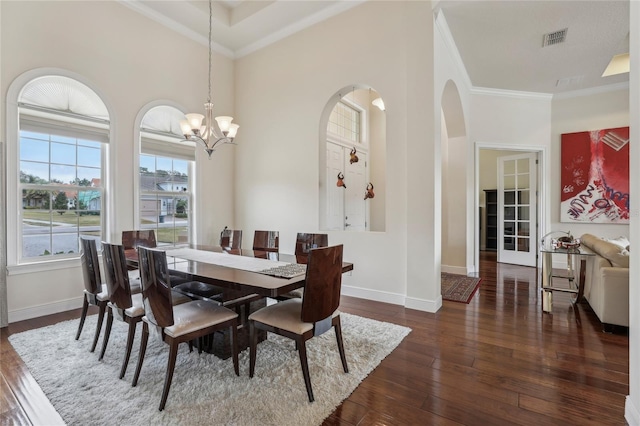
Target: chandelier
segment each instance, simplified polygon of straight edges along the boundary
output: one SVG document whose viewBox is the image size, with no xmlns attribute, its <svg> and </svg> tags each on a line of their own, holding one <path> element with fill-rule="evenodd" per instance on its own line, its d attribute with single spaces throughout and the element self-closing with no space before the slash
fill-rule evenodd
<svg viewBox="0 0 640 426">
<path fill-rule="evenodd" d="M 208 40 L 209 44 L 208 69 L 208 100 L 204 105 L 205 111 L 205 115 L 194 113 L 185 114 L 186 119 L 179 122 L 186 141 L 198 142 L 203 144 L 205 150 L 210 158 L 216 147 L 221 144 L 233 143 L 235 136 L 240 125 L 232 123 L 234 117 L 226 116 L 219 116 L 214 119 L 213 112 L 213 104 L 211 101 L 211 72 L 212 50 L 212 2 L 209 0 L 209 29 Z"/>
</svg>

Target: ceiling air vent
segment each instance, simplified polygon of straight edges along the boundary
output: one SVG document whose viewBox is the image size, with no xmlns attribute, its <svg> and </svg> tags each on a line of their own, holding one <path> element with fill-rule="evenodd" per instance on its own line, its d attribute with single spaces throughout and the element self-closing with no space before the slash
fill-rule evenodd
<svg viewBox="0 0 640 426">
<path fill-rule="evenodd" d="M 550 33 L 544 35 L 543 40 L 543 47 L 549 46 L 561 43 L 565 41 L 568 28 L 560 30 Z"/>
</svg>

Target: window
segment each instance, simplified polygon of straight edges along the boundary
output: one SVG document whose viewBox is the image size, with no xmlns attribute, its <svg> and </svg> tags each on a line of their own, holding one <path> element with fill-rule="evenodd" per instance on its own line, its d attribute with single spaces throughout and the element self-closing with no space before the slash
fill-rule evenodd
<svg viewBox="0 0 640 426">
<path fill-rule="evenodd" d="M 53 260 L 76 259 L 79 255 L 79 236 L 90 236 L 100 241 L 106 229 L 105 175 L 110 131 L 109 115 L 106 106 L 93 90 L 75 78 L 50 74 L 45 70 L 33 70 L 19 76 L 9 88 L 7 96 L 8 137 L 7 150 L 7 197 L 8 201 L 7 220 L 8 266 L 33 264 L 37 268 L 39 263 Z"/>
<path fill-rule="evenodd" d="M 191 193 L 190 188 L 190 161 L 168 157 L 145 154 L 140 154 L 139 186 L 140 190 L 139 209 L 140 229 L 151 229 L 155 230 L 158 245 L 170 245 L 187 244 L 190 240 Z"/>
<path fill-rule="evenodd" d="M 330 115 L 327 129 L 327 133 L 333 136 L 351 143 L 356 144 L 361 143 L 361 112 L 343 101 L 339 101 L 335 106 Z"/>
<path fill-rule="evenodd" d="M 174 107 L 166 105 L 152 107 L 143 115 L 140 126 L 140 144 L 137 216 L 139 229 L 151 229 L 155 231 L 158 245 L 183 245 L 192 242 L 194 216 L 192 183 L 195 167 L 195 147 L 193 143 L 183 142 L 180 133 L 179 121 L 184 118 L 184 113 Z"/>
<path fill-rule="evenodd" d="M 56 133 L 72 134 L 74 131 L 56 132 L 55 128 L 45 129 L 38 129 L 38 123 L 21 120 L 19 157 L 20 161 L 20 192 L 22 196 L 22 220 L 21 224 L 22 248 L 22 259 L 26 260 L 46 256 L 78 255 L 79 251 L 79 235 L 90 235 L 100 239 L 103 226 L 101 213 L 103 196 L 102 175 L 103 145 L 100 141 L 76 137 L 62 136 Z M 36 129 L 41 131 L 29 131 L 24 128 Z"/>
</svg>

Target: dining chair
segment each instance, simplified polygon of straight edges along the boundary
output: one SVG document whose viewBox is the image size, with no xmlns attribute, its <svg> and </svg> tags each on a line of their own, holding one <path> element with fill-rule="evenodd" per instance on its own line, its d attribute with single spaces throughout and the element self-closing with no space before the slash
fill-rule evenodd
<svg viewBox="0 0 640 426">
<path fill-rule="evenodd" d="M 154 230 L 128 230 L 126 231 L 122 231 L 122 244 L 125 251 L 134 249 L 135 250 L 138 246 L 142 246 L 150 248 L 155 248 L 157 245 L 156 238 Z"/>
<path fill-rule="evenodd" d="M 279 251 L 279 231 L 272 231 L 256 230 L 254 231 L 253 248 L 254 251 L 275 252 Z"/>
<path fill-rule="evenodd" d="M 343 245 L 309 250 L 306 276 L 305 281 L 305 297 L 301 299 L 292 299 L 267 306 L 249 315 L 250 341 L 250 377 L 254 377 L 257 348 L 257 329 L 278 334 L 294 340 L 298 351 L 309 401 L 314 401 L 306 353 L 306 341 L 327 331 L 334 327 L 339 352 L 344 372 L 349 373 L 342 338 L 339 307 L 341 286 Z"/>
<path fill-rule="evenodd" d="M 295 249 L 294 253 L 297 258 L 301 257 L 306 258 L 310 250 L 314 248 L 320 248 L 328 246 L 328 234 L 308 233 L 297 233 Z M 304 259 L 298 259 L 299 263 L 304 263 L 300 261 Z"/>
<path fill-rule="evenodd" d="M 103 360 L 109 339 L 114 317 L 128 324 L 128 334 L 125 353 L 119 378 L 123 378 L 127 368 L 135 335 L 137 323 L 141 321 L 145 313 L 141 294 L 131 294 L 130 279 L 128 273 L 124 246 L 103 242 L 103 259 L 105 267 L 105 278 L 109 301 L 107 305 L 109 309 L 101 353 L 98 360 Z M 173 291 L 172 300 L 173 305 L 185 303 L 192 299 Z"/>
<path fill-rule="evenodd" d="M 227 249 L 241 249 L 242 243 L 242 230 L 234 230 L 228 229 L 225 225 L 225 227 L 221 233 L 220 236 L 219 246 L 226 250 Z"/>
<path fill-rule="evenodd" d="M 295 251 L 296 261 L 299 263 L 307 263 L 308 258 L 308 254 L 311 249 L 326 247 L 328 246 L 328 234 L 304 233 L 298 233 L 296 239 Z M 280 301 L 292 298 L 302 298 L 304 295 L 304 288 L 298 288 L 279 296 L 276 299 Z"/>
<path fill-rule="evenodd" d="M 142 319 L 143 327 L 138 361 L 132 384 L 136 386 L 138 381 L 146 350 L 150 327 L 154 329 L 154 336 L 158 336 L 163 342 L 169 345 L 169 354 L 167 368 L 162 395 L 159 407 L 160 412 L 164 409 L 171 384 L 177 356 L 178 344 L 188 342 L 226 328 L 230 328 L 230 342 L 235 374 L 239 376 L 237 337 L 237 313 L 214 303 L 202 300 L 195 300 L 172 307 L 172 294 L 165 252 L 154 249 L 139 247 L 138 252 L 143 293 L 142 293 L 145 315 Z"/>
<path fill-rule="evenodd" d="M 83 306 L 80 321 L 75 340 L 79 339 L 86 317 L 89 305 L 93 305 L 99 308 L 96 330 L 90 352 L 94 352 L 100 335 L 105 312 L 108 301 L 108 295 L 106 287 L 102 282 L 99 263 L 96 243 L 95 239 L 80 237 L 81 249 L 81 263 L 83 275 L 84 290 L 83 291 Z"/>
</svg>

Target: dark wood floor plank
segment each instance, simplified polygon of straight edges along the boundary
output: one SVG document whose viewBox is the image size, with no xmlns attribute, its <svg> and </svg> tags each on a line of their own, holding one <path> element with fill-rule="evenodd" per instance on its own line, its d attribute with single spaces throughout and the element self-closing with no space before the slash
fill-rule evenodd
<svg viewBox="0 0 640 426">
<path fill-rule="evenodd" d="M 413 330 L 400 344 L 325 421 L 324 425 L 364 426 L 371 425 L 576 425 L 624 425 L 624 406 L 629 383 L 628 335 L 625 329 L 617 329 L 615 334 L 602 333 L 602 326 L 587 302 L 571 305 L 567 295 L 555 294 L 553 311 L 550 315 L 541 311 L 537 269 L 495 263 L 495 253 L 482 252 L 480 267 L 481 286 L 469 304 L 446 301 L 437 313 L 428 313 L 385 303 L 347 297 L 342 297 L 340 311 L 409 327 Z M 79 317 L 80 310 L 63 313 L 12 324 L 0 331 L 0 377 L 7 381 L 0 383 L 1 397 L 0 424 L 51 424 L 51 412 L 57 414 L 7 340 L 7 335 Z"/>
</svg>

